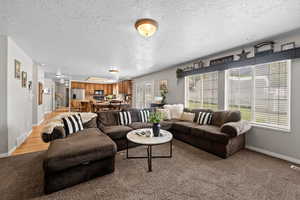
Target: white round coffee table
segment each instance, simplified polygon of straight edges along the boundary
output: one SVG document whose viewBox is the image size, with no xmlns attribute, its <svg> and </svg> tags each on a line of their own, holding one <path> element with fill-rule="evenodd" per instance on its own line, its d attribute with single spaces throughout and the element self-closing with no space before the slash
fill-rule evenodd
<svg viewBox="0 0 300 200">
<path fill-rule="evenodd" d="M 127 134 L 127 148 L 126 155 L 127 159 L 147 158 L 148 160 L 148 171 L 151 172 L 152 170 L 152 158 L 171 158 L 172 156 L 172 143 L 173 135 L 168 131 L 160 129 L 160 136 L 156 137 L 153 136 L 152 130 L 153 129 L 150 128 L 146 129 L 139 129 L 131 131 Z M 147 156 L 145 157 L 142 156 L 134 157 L 128 155 L 128 141 L 138 144 L 147 146 Z M 152 156 L 152 146 L 157 145 L 164 144 L 166 143 L 170 143 L 170 152 L 168 156 Z M 149 137 L 143 135 L 143 136 L 138 135 L 137 133 L 143 131 L 151 131 L 151 136 Z"/>
</svg>

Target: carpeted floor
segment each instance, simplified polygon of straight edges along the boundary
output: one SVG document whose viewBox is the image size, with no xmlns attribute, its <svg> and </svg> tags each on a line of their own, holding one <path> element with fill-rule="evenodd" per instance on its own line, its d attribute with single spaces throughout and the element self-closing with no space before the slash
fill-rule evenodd
<svg viewBox="0 0 300 200">
<path fill-rule="evenodd" d="M 225 160 L 179 141 L 174 141 L 173 152 L 173 158 L 169 159 L 155 159 L 153 162 L 153 172 L 147 173 L 147 162 L 143 159 L 125 159 L 125 152 L 121 152 L 117 154 L 116 163 L 116 169 L 114 173 L 94 179 L 90 181 L 49 195 L 43 195 L 43 181 L 42 160 L 45 152 L 40 152 L 11 157 L 0 159 L 0 199 L 7 200 L 11 199 L 15 200 L 35 198 L 38 199 L 70 199 L 87 200 L 91 199 L 112 200 L 182 200 L 257 200 L 300 200 L 300 171 L 292 170 L 289 163 L 253 152 L 244 150 Z M 144 146 L 129 150 L 131 155 L 144 153 L 146 150 Z M 168 145 L 154 147 L 155 152 L 164 153 L 168 153 Z"/>
</svg>

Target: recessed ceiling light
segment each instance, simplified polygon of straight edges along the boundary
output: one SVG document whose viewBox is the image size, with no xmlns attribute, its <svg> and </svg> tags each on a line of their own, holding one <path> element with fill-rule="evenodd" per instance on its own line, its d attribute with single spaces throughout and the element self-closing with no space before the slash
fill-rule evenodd
<svg viewBox="0 0 300 200">
<path fill-rule="evenodd" d="M 147 18 L 143 18 L 145 19 L 140 19 L 135 23 L 135 27 L 139 33 L 140 34 L 145 37 L 149 37 L 153 35 L 157 30 L 158 28 L 158 24 L 155 20 Z"/>
</svg>

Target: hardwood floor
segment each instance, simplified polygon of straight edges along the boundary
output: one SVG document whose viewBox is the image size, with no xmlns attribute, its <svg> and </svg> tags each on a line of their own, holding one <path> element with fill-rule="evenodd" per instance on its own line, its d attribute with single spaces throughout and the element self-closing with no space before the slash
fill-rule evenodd
<svg viewBox="0 0 300 200">
<path fill-rule="evenodd" d="M 25 140 L 25 142 L 16 149 L 12 154 L 12 155 L 16 155 L 33 152 L 45 150 L 48 148 L 49 144 L 50 143 L 44 143 L 41 138 L 41 134 L 44 127 L 47 121 L 62 112 L 66 112 L 66 109 L 61 109 L 59 110 L 45 115 L 44 120 L 41 124 L 32 128 L 32 132 L 29 137 Z"/>
</svg>

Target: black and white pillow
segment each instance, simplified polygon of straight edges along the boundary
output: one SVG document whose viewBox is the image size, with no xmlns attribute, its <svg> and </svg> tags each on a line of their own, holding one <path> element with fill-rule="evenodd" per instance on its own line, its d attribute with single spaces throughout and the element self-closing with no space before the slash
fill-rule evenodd
<svg viewBox="0 0 300 200">
<path fill-rule="evenodd" d="M 140 116 L 141 122 L 145 123 L 148 122 L 149 117 L 150 115 L 150 111 L 148 110 L 141 110 L 140 112 Z"/>
<path fill-rule="evenodd" d="M 199 112 L 198 116 L 197 123 L 201 125 L 211 125 L 212 121 L 212 113 L 208 112 Z"/>
<path fill-rule="evenodd" d="M 124 112 L 119 112 L 118 116 L 119 118 L 119 124 L 122 125 L 128 125 L 132 123 L 131 113 L 128 111 L 122 111 Z"/>
<path fill-rule="evenodd" d="M 67 136 L 73 133 L 83 130 L 83 126 L 82 119 L 80 114 L 74 114 L 76 115 L 72 115 L 67 117 L 62 118 L 64 125 L 64 127 L 66 135 Z"/>
</svg>

